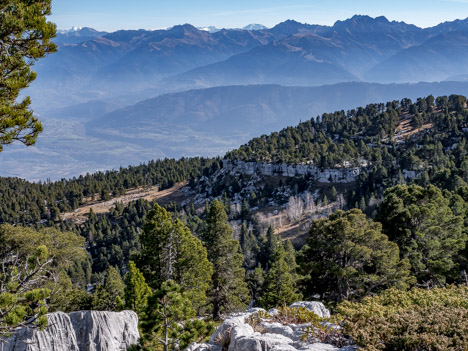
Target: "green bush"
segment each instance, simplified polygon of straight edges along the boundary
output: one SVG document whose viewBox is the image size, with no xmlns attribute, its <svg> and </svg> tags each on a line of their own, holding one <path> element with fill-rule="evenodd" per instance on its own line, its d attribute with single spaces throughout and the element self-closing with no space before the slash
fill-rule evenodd
<svg viewBox="0 0 468 351">
<path fill-rule="evenodd" d="M 430 290 L 416 288 L 406 292 L 394 289 L 387 290 L 379 296 L 367 297 L 358 303 L 344 302 L 339 305 L 337 309 L 343 319 L 343 332 L 352 337 L 353 341 L 364 350 L 467 350 L 468 346 L 468 286 L 451 286 L 446 288 L 437 288 Z"/>
</svg>

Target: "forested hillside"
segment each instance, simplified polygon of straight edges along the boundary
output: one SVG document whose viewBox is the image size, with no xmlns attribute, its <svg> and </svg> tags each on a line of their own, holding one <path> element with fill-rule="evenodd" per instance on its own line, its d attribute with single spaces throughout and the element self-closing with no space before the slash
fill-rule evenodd
<svg viewBox="0 0 468 351">
<path fill-rule="evenodd" d="M 2 204 L 0 210 L 0 223 L 7 223 L 29 225 L 35 225 L 53 222 L 60 218 L 59 214 L 74 210 L 81 205 L 109 199 L 124 194 L 127 190 L 141 187 L 158 186 L 160 190 L 168 188 L 179 182 L 200 177 L 219 167 L 220 159 L 191 158 L 187 159 L 183 158 L 179 160 L 166 159 L 148 162 L 139 166 L 124 168 L 114 171 L 99 172 L 91 175 L 82 176 L 68 180 L 64 179 L 57 182 L 33 183 L 17 178 L 0 178 L 0 200 Z"/>
</svg>

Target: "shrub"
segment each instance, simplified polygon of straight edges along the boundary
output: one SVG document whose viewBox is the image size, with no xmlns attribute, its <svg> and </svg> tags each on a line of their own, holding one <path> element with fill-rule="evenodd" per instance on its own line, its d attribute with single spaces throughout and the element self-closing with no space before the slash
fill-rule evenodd
<svg viewBox="0 0 468 351">
<path fill-rule="evenodd" d="M 351 336 L 354 342 L 364 350 L 434 350 L 468 350 L 468 286 L 451 286 L 446 288 L 437 288 L 429 290 L 415 288 L 406 292 L 394 289 L 388 290 L 378 296 L 368 297 L 357 303 L 345 301 L 336 308 L 343 318 L 343 330 L 344 334 Z"/>
</svg>

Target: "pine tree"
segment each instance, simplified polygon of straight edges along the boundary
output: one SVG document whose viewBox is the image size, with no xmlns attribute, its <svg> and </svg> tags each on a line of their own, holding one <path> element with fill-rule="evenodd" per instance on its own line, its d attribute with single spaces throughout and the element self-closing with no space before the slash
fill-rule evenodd
<svg viewBox="0 0 468 351">
<path fill-rule="evenodd" d="M 257 241 L 251 230 L 248 229 L 244 222 L 241 227 L 240 240 L 239 239 L 241 251 L 244 257 L 244 268 L 249 269 L 255 267 L 257 260 L 257 255 L 259 250 L 258 246 Z"/>
<path fill-rule="evenodd" d="M 118 270 L 114 267 L 110 266 L 106 273 L 104 283 L 97 286 L 94 296 L 93 308 L 96 310 L 111 311 L 116 311 L 120 308 L 122 304 L 122 300 L 124 293 L 125 286 L 123 281 Z"/>
<path fill-rule="evenodd" d="M 143 332 L 143 336 L 140 342 L 145 350 L 163 350 L 163 351 L 184 349 L 193 341 L 198 341 L 209 335 L 213 330 L 213 324 L 195 319 L 196 313 L 189 296 L 185 293 L 181 287 L 172 280 L 167 280 L 161 286 L 148 300 L 148 305 L 141 321 L 141 328 Z"/>
<path fill-rule="evenodd" d="M 250 213 L 250 209 L 247 201 L 244 197 L 241 208 L 241 217 L 242 221 L 247 221 L 249 217 Z"/>
<path fill-rule="evenodd" d="M 31 70 L 33 63 L 39 59 L 56 50 L 56 46 L 51 40 L 56 34 L 56 26 L 52 23 L 47 21 L 47 16 L 51 14 L 51 0 L 10 0 L 1 2 L 0 21 L 1 25 L 0 38 L 2 53 L 0 57 L 1 68 L 0 73 L 0 153 L 3 149 L 3 145 L 9 144 L 17 140 L 27 145 L 34 144 L 38 135 L 42 130 L 42 126 L 29 107 L 31 101 L 28 96 L 19 101 L 20 92 L 30 84 L 36 77 L 36 73 Z"/>
<path fill-rule="evenodd" d="M 239 252 L 239 242 L 233 238 L 233 230 L 227 222 L 227 216 L 225 212 L 223 203 L 219 201 L 213 201 L 210 205 L 206 223 L 206 228 L 201 234 L 203 242 L 208 252 L 208 257 L 213 266 L 212 286 L 209 294 L 209 298 L 213 308 L 212 312 L 214 319 L 219 319 L 221 314 L 245 307 L 248 300 L 248 290 L 245 281 L 245 271 L 242 266 L 244 260 L 243 256 Z"/>
<path fill-rule="evenodd" d="M 359 209 L 353 209 L 349 211 L 338 211 L 323 219 L 313 221 L 310 230 L 307 245 L 301 250 L 300 261 L 300 270 L 304 278 L 303 282 L 307 296 L 319 294 L 324 298 L 339 301 L 346 299 L 358 299 L 370 293 L 376 292 L 391 287 L 406 288 L 414 283 L 414 279 L 410 274 L 410 265 L 407 259 L 400 260 L 398 245 L 388 240 L 387 236 L 381 233 L 381 224 L 368 219 Z"/>
<path fill-rule="evenodd" d="M 292 274 L 294 279 L 297 280 L 297 275 L 296 271 L 298 267 L 296 260 L 296 251 L 291 241 L 287 240 L 283 243 L 283 247 L 285 252 L 285 260 L 288 265 L 290 269 L 291 274 Z"/>
<path fill-rule="evenodd" d="M 192 235 L 190 231 L 179 219 L 173 220 L 172 215 L 155 203 L 154 209 L 149 212 L 146 218 L 143 232 L 140 237 L 141 247 L 140 253 L 135 256 L 135 262 L 145 278 L 149 286 L 154 290 L 159 289 L 164 281 L 173 280 L 180 285 L 183 291 L 188 293 L 195 307 L 198 308 L 206 302 L 206 292 L 210 285 L 210 278 L 212 274 L 212 266 L 208 260 L 206 250 L 199 239 Z"/>
<path fill-rule="evenodd" d="M 336 201 L 337 195 L 337 191 L 335 187 L 333 186 L 332 185 L 331 192 L 331 199 L 332 201 Z"/>
<path fill-rule="evenodd" d="M 247 277 L 246 279 L 252 301 L 256 304 L 260 301 L 260 299 L 263 294 L 263 288 L 265 280 L 265 273 L 259 262 L 256 268 L 252 271 L 247 272 Z"/>
<path fill-rule="evenodd" d="M 260 299 L 260 304 L 265 308 L 269 308 L 288 305 L 295 301 L 299 300 L 300 296 L 297 292 L 295 277 L 291 271 L 291 267 L 288 263 L 288 258 L 283 245 L 278 245 L 271 261 L 270 262 L 270 267 L 264 284 L 263 295 Z"/>
<path fill-rule="evenodd" d="M 129 269 L 125 276 L 125 280 L 124 299 L 125 307 L 134 311 L 140 316 L 142 312 L 146 307 L 148 298 L 151 294 L 151 291 L 149 287 L 146 283 L 143 275 L 136 266 L 134 262 L 130 260 L 129 265 Z"/>
<path fill-rule="evenodd" d="M 414 185 L 400 185 L 387 190 L 377 218 L 382 222 L 384 231 L 392 241 L 396 242 L 399 246 L 403 257 L 408 258 L 411 263 L 412 272 L 417 278 L 419 283 L 429 285 L 443 285 L 448 276 L 458 275 L 456 257 L 465 246 L 467 235 L 463 232 L 464 225 L 462 217 L 454 214 L 450 206 L 449 200 L 441 190 L 432 185 L 425 187 Z"/>
<path fill-rule="evenodd" d="M 274 233 L 274 229 L 270 226 L 267 231 L 266 236 L 262 244 L 260 256 L 260 264 L 261 262 L 263 268 L 267 270 L 268 270 L 269 264 L 269 263 L 272 259 L 275 252 L 279 244 L 277 237 Z"/>
</svg>

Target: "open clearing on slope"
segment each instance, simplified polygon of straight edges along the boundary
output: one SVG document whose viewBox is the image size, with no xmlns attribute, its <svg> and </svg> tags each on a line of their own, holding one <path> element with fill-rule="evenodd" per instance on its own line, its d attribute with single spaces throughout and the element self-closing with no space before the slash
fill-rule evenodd
<svg viewBox="0 0 468 351">
<path fill-rule="evenodd" d="M 128 190 L 126 194 L 107 201 L 93 203 L 88 205 L 82 206 L 71 212 L 61 214 L 62 220 L 72 220 L 76 222 L 83 222 L 87 220 L 87 217 L 91 209 L 97 214 L 103 214 L 109 212 L 112 207 L 117 203 L 121 203 L 124 205 L 136 200 L 143 199 L 149 201 L 156 201 L 162 205 L 171 202 L 181 202 L 186 198 L 186 194 L 183 189 L 187 184 L 187 182 L 183 182 L 177 184 L 171 188 L 159 191 L 157 185 L 149 188 L 141 188 Z"/>
</svg>

